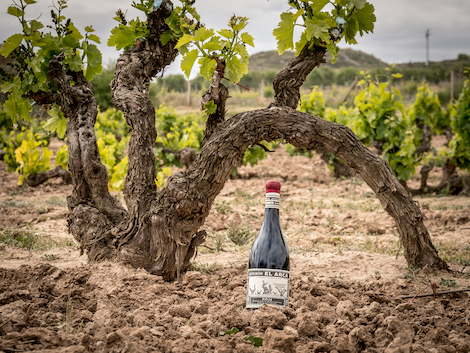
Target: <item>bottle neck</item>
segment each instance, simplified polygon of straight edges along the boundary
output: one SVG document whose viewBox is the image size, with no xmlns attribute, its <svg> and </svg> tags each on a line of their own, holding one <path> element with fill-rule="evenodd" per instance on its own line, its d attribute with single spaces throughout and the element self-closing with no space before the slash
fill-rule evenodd
<svg viewBox="0 0 470 353">
<path fill-rule="evenodd" d="M 265 206 L 266 209 L 275 209 L 279 210 L 280 193 L 271 192 L 270 193 L 266 193 L 266 197 Z"/>
</svg>

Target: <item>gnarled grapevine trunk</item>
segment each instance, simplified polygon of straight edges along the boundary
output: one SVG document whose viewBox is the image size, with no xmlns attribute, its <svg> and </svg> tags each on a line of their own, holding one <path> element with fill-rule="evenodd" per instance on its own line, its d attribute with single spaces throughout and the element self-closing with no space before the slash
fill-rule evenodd
<svg viewBox="0 0 470 353">
<path fill-rule="evenodd" d="M 176 58 L 177 53 L 172 42 L 164 46 L 160 42 L 160 36 L 167 27 L 164 21 L 172 9 L 170 0 L 164 0 L 158 10 L 150 14 L 148 20 L 150 36 L 120 56 L 112 86 L 114 104 L 124 113 L 132 134 L 128 151 L 129 165 L 124 190 L 127 211 L 108 193 L 106 168 L 100 163 L 93 127 L 97 114 L 96 104 L 91 94 L 91 87 L 80 74 L 74 80 L 78 84 L 71 86 L 58 57 L 51 66 L 51 74 L 57 77 L 54 81 L 60 92 L 61 105 L 67 119 L 67 130 L 70 153 L 70 168 L 73 178 L 74 190 L 68 201 L 70 211 L 69 230 L 86 250 L 90 259 L 116 258 L 164 277 L 168 280 L 175 279 L 187 268 L 196 248 L 204 241 L 205 233 L 199 231 L 217 195 L 222 189 L 233 167 L 241 164 L 245 149 L 264 140 L 284 140 L 299 148 L 319 149 L 332 153 L 359 174 L 375 192 L 387 212 L 396 220 L 401 239 L 405 246 L 405 257 L 410 265 L 445 268 L 446 264 L 440 259 L 431 243 L 418 206 L 393 175 L 386 162 L 368 150 L 348 128 L 295 110 L 300 97 L 299 88 L 311 70 L 325 61 L 325 48 L 305 49 L 280 72 L 274 81 L 275 100 L 269 108 L 238 114 L 226 121 L 224 115 L 224 108 L 228 93 L 216 71 L 211 87 L 204 97 L 205 102 L 213 100 L 218 104 L 217 112 L 209 118 L 202 151 L 187 169 L 172 176 L 163 190 L 157 191 L 155 185 L 155 111 L 148 98 L 148 84 L 153 77 Z"/>
</svg>

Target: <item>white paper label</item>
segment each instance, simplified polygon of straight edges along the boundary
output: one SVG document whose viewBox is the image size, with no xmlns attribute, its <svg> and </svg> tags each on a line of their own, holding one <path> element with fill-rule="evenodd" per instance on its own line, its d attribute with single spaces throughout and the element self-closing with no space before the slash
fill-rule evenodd
<svg viewBox="0 0 470 353">
<path fill-rule="evenodd" d="M 257 308 L 263 304 L 267 304 L 276 305 L 280 307 L 288 306 L 289 296 L 289 289 L 290 275 L 289 271 L 270 269 L 248 269 L 247 294 L 246 308 Z"/>
<path fill-rule="evenodd" d="M 266 193 L 265 209 L 266 208 L 274 208 L 279 209 L 280 194 L 278 193 Z"/>
</svg>

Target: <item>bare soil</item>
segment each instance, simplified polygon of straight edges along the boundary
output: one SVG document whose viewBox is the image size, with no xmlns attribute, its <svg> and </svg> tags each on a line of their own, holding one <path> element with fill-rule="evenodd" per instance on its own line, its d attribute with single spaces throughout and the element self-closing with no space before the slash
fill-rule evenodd
<svg viewBox="0 0 470 353">
<path fill-rule="evenodd" d="M 470 288 L 470 198 L 453 196 L 417 198 L 422 207 L 433 242 L 450 265 L 452 272 L 432 272 L 407 266 L 393 219 L 386 214 L 370 189 L 361 179 L 335 180 L 317 155 L 310 159 L 303 156 L 289 157 L 282 147 L 254 167 L 240 167 L 238 178 L 229 180 L 216 201 L 204 227 L 208 233 L 208 240 L 199 248 L 192 271 L 186 273 L 182 282 L 169 283 L 142 270 L 111 262 L 89 263 L 67 231 L 66 221 L 67 209 L 65 199 L 72 187 L 53 180 L 36 188 L 17 187 L 17 177 L 0 162 L 0 235 L 4 242 L 0 242 L 0 352 L 220 352 L 253 352 L 253 344 L 245 339 L 251 336 L 263 339 L 259 352 L 470 352 L 470 309 L 468 292 L 404 299 L 398 296 L 434 293 L 431 284 L 436 283 L 437 292 Z M 262 221 L 264 209 L 264 184 L 269 178 L 281 181 L 281 220 L 291 255 L 290 305 L 282 310 L 268 305 L 252 312 L 245 309 L 247 261 L 252 242 Z M 42 248 L 12 246 L 8 239 L 22 240 L 29 235 L 45 244 Z M 430 183 L 439 181 L 438 171 L 431 175 Z M 236 333 L 220 335 L 233 328 L 239 329 Z"/>
</svg>

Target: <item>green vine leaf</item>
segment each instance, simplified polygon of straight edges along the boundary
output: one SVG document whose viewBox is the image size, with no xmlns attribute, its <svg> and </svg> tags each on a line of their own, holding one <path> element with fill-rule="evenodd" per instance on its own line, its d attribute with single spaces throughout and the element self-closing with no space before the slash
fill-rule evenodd
<svg viewBox="0 0 470 353">
<path fill-rule="evenodd" d="M 213 36 L 210 40 L 204 43 L 203 42 L 202 49 L 208 50 L 207 51 L 208 53 L 215 52 L 213 51 L 218 51 L 223 49 L 225 45 L 224 42 L 221 41 L 219 36 Z"/>
<path fill-rule="evenodd" d="M 67 28 L 69 34 L 66 35 L 63 40 L 63 44 L 68 47 L 73 48 L 78 48 L 80 45 L 80 40 L 83 39 L 83 36 L 77 28 L 71 23 L 70 23 Z"/>
<path fill-rule="evenodd" d="M 304 13 L 303 8 L 294 14 L 287 12 L 281 13 L 281 20 L 278 25 L 278 27 L 274 29 L 273 34 L 276 38 L 278 43 L 277 48 L 279 55 L 283 54 L 285 50 L 294 48 L 293 37 L 294 25 L 298 17 Z"/>
<path fill-rule="evenodd" d="M 344 37 L 347 44 L 357 44 L 355 37 L 358 32 L 362 35 L 373 31 L 376 18 L 374 14 L 374 7 L 365 0 L 293 0 L 289 2 L 291 8 L 291 12 L 285 12 L 281 14 L 281 20 L 273 32 L 277 40 L 277 48 L 280 55 L 287 49 L 295 49 L 296 55 L 299 55 L 307 43 L 311 49 L 314 45 L 326 48 L 331 55 L 331 63 L 335 62 L 338 52 L 337 42 Z M 305 27 L 299 38 L 294 45 L 293 35 L 295 26 Z M 328 11 L 324 9 L 328 4 L 333 5 L 333 9 Z M 297 22 L 301 15 L 301 22 Z"/>
<path fill-rule="evenodd" d="M 233 58 L 227 60 L 226 62 L 226 66 L 225 77 L 230 81 L 234 83 L 238 83 L 243 75 L 247 73 L 248 73 L 248 65 L 245 63 L 239 58 L 235 56 L 231 57 Z"/>
<path fill-rule="evenodd" d="M 358 32 L 359 26 L 358 21 L 356 16 L 353 16 L 348 19 L 346 24 L 344 34 L 345 32 L 345 39 L 346 43 L 351 44 L 357 44 L 357 42 L 355 38 L 356 33 Z"/>
<path fill-rule="evenodd" d="M 216 32 L 218 33 L 222 36 L 228 39 L 232 39 L 234 35 L 233 31 L 232 31 L 228 29 L 222 29 Z"/>
<path fill-rule="evenodd" d="M 14 5 L 8 6 L 7 13 L 11 15 L 19 18 L 23 16 L 25 14 L 23 10 L 21 10 L 18 6 Z"/>
<path fill-rule="evenodd" d="M 245 32 L 241 34 L 240 37 L 243 42 L 253 47 L 254 47 L 254 40 L 253 36 L 252 36 L 246 32 Z"/>
<path fill-rule="evenodd" d="M 4 56 L 5 58 L 9 56 L 20 44 L 23 39 L 23 35 L 21 34 L 15 34 L 11 36 L 3 43 L 3 45 L 0 49 L 0 54 Z"/>
<path fill-rule="evenodd" d="M 316 38 L 321 40 L 325 42 L 330 42 L 330 38 L 329 29 L 331 26 L 324 21 L 315 18 L 311 19 L 310 18 L 305 21 L 306 28 L 306 32 L 307 40 L 309 41 Z"/>
<path fill-rule="evenodd" d="M 350 0 L 348 7 L 349 9 L 353 9 L 351 8 L 356 7 L 358 9 L 363 9 L 366 4 L 366 0 Z"/>
<path fill-rule="evenodd" d="M 95 75 L 102 73 L 102 55 L 97 46 L 93 44 L 89 44 L 85 42 L 83 45 L 84 55 L 87 59 L 87 63 L 85 71 L 85 76 L 88 81 L 91 81 Z"/>
<path fill-rule="evenodd" d="M 308 43 L 306 32 L 303 32 L 301 35 L 300 40 L 295 43 L 295 52 L 297 56 L 300 55 L 300 54 L 302 50 Z"/>
<path fill-rule="evenodd" d="M 117 50 L 120 50 L 124 48 L 128 48 L 133 45 L 134 41 L 135 41 L 133 31 L 128 27 L 123 25 L 119 25 L 111 30 L 111 35 L 108 40 L 107 45 L 116 47 Z"/>
<path fill-rule="evenodd" d="M 81 57 L 79 56 L 77 51 L 65 50 L 64 51 L 66 54 L 66 58 L 63 62 L 68 65 L 72 71 L 79 72 L 82 68 L 83 62 Z"/>
<path fill-rule="evenodd" d="M 239 43 L 238 42 L 235 46 L 235 49 L 238 53 L 242 59 L 243 61 L 248 62 L 249 58 L 249 54 L 246 48 L 243 44 Z"/>
<path fill-rule="evenodd" d="M 200 73 L 203 78 L 207 80 L 211 79 L 214 73 L 214 71 L 216 67 L 216 60 L 208 57 L 203 57 L 198 60 L 198 62 L 200 66 Z"/>
<path fill-rule="evenodd" d="M 95 43 L 101 44 L 100 38 L 96 35 L 92 34 L 90 35 L 88 35 L 87 38 L 92 41 L 97 42 Z"/>
<path fill-rule="evenodd" d="M 313 13 L 318 13 L 331 1 L 327 0 L 317 0 L 310 4 L 310 8 L 311 8 Z"/>
<path fill-rule="evenodd" d="M 213 29 L 207 29 L 206 27 L 202 27 L 197 30 L 194 33 L 192 40 L 196 41 L 200 41 L 202 42 L 208 39 L 214 35 L 214 33 Z"/>
<path fill-rule="evenodd" d="M 175 49 L 177 49 L 189 43 L 193 40 L 193 37 L 189 34 L 184 34 L 178 41 L 176 45 L 175 44 Z"/>
<path fill-rule="evenodd" d="M 207 114 L 210 115 L 215 114 L 217 110 L 217 104 L 212 100 L 211 99 L 208 103 L 204 104 L 203 109 L 206 110 Z"/>
<path fill-rule="evenodd" d="M 330 55 L 330 61 L 333 65 L 336 61 L 338 56 L 339 48 L 335 43 L 330 41 L 331 42 L 327 44 L 326 47 Z"/>
<path fill-rule="evenodd" d="M 181 68 L 185 74 L 187 78 L 189 78 L 192 68 L 197 58 L 199 53 L 197 49 L 192 49 L 194 50 L 189 51 L 183 58 L 181 62 Z"/>
<path fill-rule="evenodd" d="M 212 100 L 210 100 L 210 101 L 204 104 L 203 107 L 201 115 L 202 121 L 206 122 L 208 120 L 209 116 L 216 113 L 217 109 L 217 104 Z"/>
<path fill-rule="evenodd" d="M 127 25 L 121 24 L 111 30 L 111 34 L 107 42 L 107 46 L 114 46 L 118 50 L 122 49 L 127 50 L 133 46 L 137 39 L 145 38 L 149 35 L 149 31 L 147 27 L 147 23 L 142 21 L 138 18 L 135 20 L 131 20 Z"/>
<path fill-rule="evenodd" d="M 42 127 L 46 130 L 57 134 L 60 139 L 64 138 L 66 130 L 66 119 L 60 109 L 60 105 L 54 104 L 51 109 L 48 110 L 49 115 L 53 116 L 46 122 L 46 124 Z"/>
<path fill-rule="evenodd" d="M 374 6 L 369 3 L 366 3 L 363 8 L 361 8 L 357 10 L 356 15 L 358 23 L 358 29 L 361 36 L 365 33 L 373 32 L 374 28 L 374 22 L 376 21 L 376 17 L 374 14 Z"/>
<path fill-rule="evenodd" d="M 263 342 L 263 339 L 252 335 L 246 338 L 245 339 L 245 340 L 251 342 L 254 347 L 258 347 L 262 346 Z"/>
<path fill-rule="evenodd" d="M 11 118 L 14 123 L 22 119 L 29 121 L 31 120 L 29 112 L 32 110 L 32 106 L 27 98 L 22 97 L 20 93 L 19 93 L 14 90 L 8 97 L 8 98 L 3 105 L 3 111 Z"/>
</svg>

